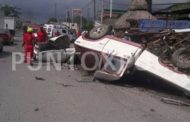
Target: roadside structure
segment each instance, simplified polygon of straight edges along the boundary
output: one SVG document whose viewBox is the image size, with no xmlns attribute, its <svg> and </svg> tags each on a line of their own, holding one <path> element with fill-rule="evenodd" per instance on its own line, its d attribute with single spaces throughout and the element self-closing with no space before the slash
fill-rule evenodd
<svg viewBox="0 0 190 122">
<path fill-rule="evenodd" d="M 184 20 L 190 20 L 190 2 L 186 2 L 186 3 L 175 4 L 165 9 L 155 12 L 153 13 L 160 18 L 169 19 Z"/>
<path fill-rule="evenodd" d="M 146 0 L 132 0 L 131 4 L 129 6 L 128 12 L 127 12 L 120 17 L 116 22 L 114 26 L 114 28 L 127 28 L 132 27 L 136 24 L 134 23 L 135 21 L 133 20 L 148 19 L 156 19 L 155 15 L 154 17 L 150 12 L 149 14 L 148 8 L 149 8 L 147 3 Z"/>
</svg>

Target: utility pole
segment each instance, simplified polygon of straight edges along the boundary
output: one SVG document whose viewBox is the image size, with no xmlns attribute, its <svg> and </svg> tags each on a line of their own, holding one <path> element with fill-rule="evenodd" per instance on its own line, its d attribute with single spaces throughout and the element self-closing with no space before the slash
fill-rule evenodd
<svg viewBox="0 0 190 122">
<path fill-rule="evenodd" d="M 112 18 L 112 14 L 113 4 L 113 0 L 110 0 L 110 18 Z"/>
<path fill-rule="evenodd" d="M 88 6 L 87 11 L 87 18 L 89 22 L 90 19 L 90 8 Z"/>
<path fill-rule="evenodd" d="M 57 20 L 57 3 L 55 3 L 54 10 L 54 16 Z"/>
<path fill-rule="evenodd" d="M 96 19 L 96 2 L 97 1 L 93 0 L 94 4 L 94 22 Z"/>
<path fill-rule="evenodd" d="M 82 10 L 81 8 L 80 19 L 80 29 L 82 29 L 83 20 L 82 19 L 83 13 L 82 15 Z"/>
<path fill-rule="evenodd" d="M 71 28 L 71 23 L 70 12 L 70 8 L 68 8 L 67 15 L 68 13 L 68 18 L 69 28 Z"/>
<path fill-rule="evenodd" d="M 65 14 L 66 20 L 64 21 L 68 22 L 68 9 L 66 9 L 66 16 Z"/>
<path fill-rule="evenodd" d="M 148 5 L 148 10 L 151 14 L 152 10 L 152 0 L 146 0 L 146 1 Z"/>
<path fill-rule="evenodd" d="M 71 14 L 72 18 L 72 21 L 71 22 L 73 23 L 74 16 L 73 13 L 73 9 L 71 9 L 72 13 L 71 12 L 72 16 Z"/>
<path fill-rule="evenodd" d="M 100 1 L 102 2 L 101 5 L 101 25 L 103 23 L 104 11 L 104 0 Z"/>
</svg>

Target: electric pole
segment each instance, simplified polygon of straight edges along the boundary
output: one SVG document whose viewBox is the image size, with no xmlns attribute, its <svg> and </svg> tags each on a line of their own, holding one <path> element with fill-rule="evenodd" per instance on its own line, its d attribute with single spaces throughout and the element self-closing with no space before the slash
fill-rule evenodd
<svg viewBox="0 0 190 122">
<path fill-rule="evenodd" d="M 87 13 L 87 18 L 89 22 L 90 19 L 90 8 L 88 6 Z"/>
<path fill-rule="evenodd" d="M 101 5 L 101 25 L 103 23 L 104 11 L 104 0 L 100 1 L 102 2 Z"/>
<path fill-rule="evenodd" d="M 93 0 L 94 4 L 94 22 L 96 19 L 96 2 L 97 1 Z"/>
<path fill-rule="evenodd" d="M 148 5 L 148 10 L 151 14 L 152 10 L 152 0 L 146 0 L 146 1 Z"/>
<path fill-rule="evenodd" d="M 71 22 L 73 23 L 74 16 L 73 13 L 73 9 L 70 10 L 72 10 L 71 13 L 72 11 L 71 16 L 72 16 L 71 19 L 72 19 Z"/>
<path fill-rule="evenodd" d="M 110 0 L 110 18 L 112 18 L 112 14 L 113 4 L 113 0 Z"/>
<path fill-rule="evenodd" d="M 54 10 L 54 15 L 57 20 L 57 3 L 55 3 Z"/>
<path fill-rule="evenodd" d="M 82 29 L 83 19 L 82 9 L 81 8 L 80 19 L 80 29 Z"/>
</svg>

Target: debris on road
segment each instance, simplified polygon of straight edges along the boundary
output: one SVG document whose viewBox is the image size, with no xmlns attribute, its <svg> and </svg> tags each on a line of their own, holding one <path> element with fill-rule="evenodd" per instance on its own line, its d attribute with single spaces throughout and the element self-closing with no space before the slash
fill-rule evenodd
<svg viewBox="0 0 190 122">
<path fill-rule="evenodd" d="M 38 112 L 39 110 L 39 108 L 37 108 L 33 111 Z"/>
<path fill-rule="evenodd" d="M 167 104 L 169 104 L 181 106 L 185 106 L 190 107 L 190 101 L 186 102 L 179 100 L 177 100 L 169 98 L 162 98 L 161 101 Z"/>
<path fill-rule="evenodd" d="M 150 109 L 151 112 L 155 112 L 155 109 Z"/>
<path fill-rule="evenodd" d="M 64 87 L 75 87 L 72 85 L 68 85 L 64 83 L 56 82 L 57 85 L 60 85 Z"/>
<path fill-rule="evenodd" d="M 91 76 L 84 76 L 79 79 L 76 80 L 79 82 L 88 82 L 86 83 L 90 82 L 94 82 L 94 78 Z"/>
<path fill-rule="evenodd" d="M 45 79 L 41 77 L 35 77 L 36 80 L 41 81 L 45 81 Z"/>
</svg>

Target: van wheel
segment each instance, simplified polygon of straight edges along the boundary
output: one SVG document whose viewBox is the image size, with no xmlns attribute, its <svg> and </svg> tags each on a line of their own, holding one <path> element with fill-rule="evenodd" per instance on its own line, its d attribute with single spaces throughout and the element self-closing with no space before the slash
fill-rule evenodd
<svg viewBox="0 0 190 122">
<path fill-rule="evenodd" d="M 190 49 L 188 48 L 181 48 L 177 50 L 173 53 L 172 57 L 172 61 L 176 67 L 177 66 L 178 68 L 185 69 L 189 69 L 190 67 Z"/>
<path fill-rule="evenodd" d="M 110 33 L 112 31 L 112 27 L 109 25 L 102 25 L 95 27 L 89 32 L 89 36 L 90 38 L 95 40 L 98 39 L 99 39 Z"/>
</svg>

